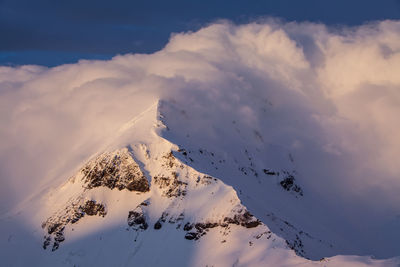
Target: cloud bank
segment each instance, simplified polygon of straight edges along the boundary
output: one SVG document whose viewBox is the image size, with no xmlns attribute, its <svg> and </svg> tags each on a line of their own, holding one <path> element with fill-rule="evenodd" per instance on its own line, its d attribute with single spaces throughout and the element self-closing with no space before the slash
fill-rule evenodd
<svg viewBox="0 0 400 267">
<path fill-rule="evenodd" d="M 174 101 L 198 114 L 189 123 L 194 133 L 197 126 L 205 131 L 204 136 L 197 139 L 199 143 L 224 135 L 225 118 L 235 118 L 239 124 L 257 133 L 264 144 L 279 146 L 293 152 L 310 188 L 332 201 L 339 196 L 341 204 L 358 208 L 361 218 L 370 210 L 381 218 L 368 227 L 391 227 L 399 229 L 400 199 L 400 167 L 397 162 L 400 157 L 400 21 L 383 21 L 350 28 L 329 28 L 322 24 L 306 23 L 284 23 L 271 20 L 238 26 L 225 21 L 209 25 L 196 32 L 174 34 L 164 49 L 150 55 L 130 54 L 115 57 L 109 61 L 81 61 L 76 64 L 47 68 L 36 66 L 0 67 L 0 162 L 1 204 L 0 209 L 2 213 L 45 185 L 58 185 L 84 161 L 108 142 L 123 124 L 158 100 Z M 394 244 L 400 234 L 398 230 L 394 234 L 378 237 Z M 352 220 L 350 212 L 356 209 L 349 209 L 347 220 Z"/>
</svg>

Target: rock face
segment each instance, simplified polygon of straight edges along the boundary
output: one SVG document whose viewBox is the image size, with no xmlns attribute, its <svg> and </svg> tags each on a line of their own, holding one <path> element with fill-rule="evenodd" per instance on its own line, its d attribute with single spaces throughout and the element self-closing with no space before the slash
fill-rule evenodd
<svg viewBox="0 0 400 267">
<path fill-rule="evenodd" d="M 152 166 L 156 171 L 149 174 L 153 181 L 151 191 L 146 177 L 138 164 L 134 159 L 128 149 L 123 149 L 102 154 L 85 164 L 82 169 L 69 180 L 80 192 L 61 209 L 45 221 L 42 226 L 46 231 L 42 247 L 46 249 L 52 244 L 52 251 L 57 250 L 65 239 L 66 228 L 78 223 L 85 216 L 98 216 L 103 217 L 107 215 L 106 203 L 94 200 L 95 192 L 104 192 L 108 190 L 135 192 L 134 196 L 149 192 L 149 197 L 134 208 L 127 211 L 126 222 L 128 226 L 127 230 L 137 231 L 135 242 L 141 232 L 155 231 L 160 233 L 172 225 L 179 231 L 184 239 L 197 241 L 216 228 L 222 235 L 221 243 L 225 243 L 227 237 L 233 229 L 247 229 L 252 233 L 254 227 L 256 232 L 267 233 L 267 240 L 271 237 L 269 230 L 263 223 L 252 215 L 241 203 L 234 191 L 227 190 L 225 185 L 215 178 L 209 175 L 200 173 L 190 167 L 176 157 L 173 151 L 163 152 L 153 158 Z M 300 255 L 305 256 L 301 235 L 296 233 L 286 240 L 286 245 Z M 285 190 L 297 192 L 294 177 L 287 174 L 280 184 Z M 205 211 L 202 207 L 206 206 L 212 210 L 219 210 L 210 217 L 207 212 L 200 215 L 184 207 L 190 207 L 194 197 L 199 214 Z M 279 172 L 265 170 L 264 174 L 279 177 Z M 199 149 L 199 154 L 208 154 L 214 158 L 214 153 Z M 142 151 L 147 155 L 147 148 L 143 145 Z M 221 196 L 214 193 L 219 191 L 224 192 Z M 176 152 L 181 153 L 187 151 L 181 149 Z M 160 202 L 164 208 L 160 209 Z"/>
<path fill-rule="evenodd" d="M 233 224 L 235 225 L 239 225 L 246 228 L 254 228 L 263 224 L 246 210 L 244 208 L 239 210 L 233 210 L 233 214 L 229 217 L 225 217 L 223 220 L 215 222 L 209 221 L 206 222 L 190 223 L 185 224 L 184 230 L 189 232 L 185 236 L 186 239 L 191 240 L 198 240 L 203 236 L 212 228 L 219 227 L 224 228 L 225 232 L 229 229 L 229 225 Z"/>
<path fill-rule="evenodd" d="M 173 151 L 162 155 L 158 160 L 161 167 L 161 171 L 153 176 L 153 186 L 152 190 L 158 190 L 165 202 L 171 203 L 161 214 L 161 215 L 153 224 L 153 230 L 162 230 L 164 224 L 175 225 L 175 229 L 182 229 L 182 238 L 190 240 L 198 240 L 209 232 L 210 229 L 219 227 L 222 232 L 228 233 L 231 226 L 235 225 L 247 228 L 255 228 L 262 225 L 261 221 L 255 218 L 245 207 L 241 205 L 237 198 L 232 199 L 227 203 L 220 204 L 232 208 L 220 213 L 217 217 L 209 218 L 193 218 L 193 215 L 187 215 L 183 209 L 179 208 L 186 206 L 186 197 L 190 194 L 205 188 L 218 188 L 219 184 L 217 179 L 208 175 L 201 175 L 198 173 L 192 176 L 188 175 L 185 165 L 175 157 Z M 153 208 L 151 197 L 129 212 L 127 220 L 128 224 L 132 229 L 140 232 L 148 229 L 148 219 Z M 192 190 L 188 191 L 189 186 Z"/>
<path fill-rule="evenodd" d="M 77 199 L 76 201 L 69 206 L 67 206 L 64 212 L 60 212 L 49 218 L 42 224 L 42 228 L 47 230 L 47 233 L 44 237 L 43 248 L 46 249 L 51 243 L 53 239 L 52 252 L 58 249 L 60 245 L 65 239 L 64 233 L 65 227 L 69 224 L 73 224 L 77 223 L 80 219 L 87 215 L 88 216 L 107 216 L 106 207 L 102 204 L 92 200 Z"/>
<path fill-rule="evenodd" d="M 137 230 L 146 230 L 148 227 L 148 225 L 146 217 L 142 209 L 140 204 L 135 210 L 129 212 L 127 220 L 128 226 L 132 227 L 132 229 Z"/>
<path fill-rule="evenodd" d="M 144 192 L 149 191 L 149 183 L 136 162 L 135 162 L 127 149 L 123 149 L 110 153 L 104 153 L 88 163 L 82 168 L 83 180 L 87 188 L 89 189 L 97 187 L 107 187 L 111 189 L 117 188 L 119 190 L 128 189 L 126 190 L 133 191 Z"/>
<path fill-rule="evenodd" d="M 127 190 L 132 192 L 141 193 L 149 191 L 149 184 L 145 176 L 138 165 L 131 156 L 127 148 L 112 152 L 104 153 L 85 164 L 83 168 L 74 176 L 70 180 L 71 183 L 81 183 L 80 193 L 73 199 L 65 203 L 65 208 L 60 210 L 47 219 L 42 225 L 42 229 L 46 229 L 47 233 L 44 237 L 43 249 L 46 249 L 53 241 L 52 251 L 58 250 L 61 242 L 65 241 L 64 231 L 66 226 L 77 223 L 85 216 L 96 216 L 105 217 L 107 213 L 105 205 L 88 198 L 89 193 L 95 188 L 103 187 L 108 189 Z M 147 228 L 147 224 L 145 224 L 144 218 L 139 218 L 135 212 L 129 215 L 131 220 L 135 223 L 141 222 L 141 228 Z"/>
<path fill-rule="evenodd" d="M 86 214 L 89 216 L 94 216 L 96 215 L 104 217 L 107 213 L 103 204 L 99 204 L 92 200 L 88 200 L 84 205 L 85 206 L 81 206 L 80 209 L 83 212 L 80 214 Z"/>
<path fill-rule="evenodd" d="M 164 211 L 159 219 L 154 224 L 154 230 L 160 230 L 164 223 L 175 224 L 177 229 L 181 229 L 184 231 L 183 238 L 190 240 L 199 240 L 202 236 L 206 235 L 209 229 L 219 227 L 226 232 L 229 232 L 230 225 L 236 225 L 247 228 L 254 228 L 262 225 L 262 222 L 257 219 L 241 205 L 237 205 L 229 213 L 229 215 L 217 220 L 209 219 L 203 222 L 191 222 L 190 219 L 185 218 L 185 214 L 181 213 L 177 216 L 170 214 L 166 211 Z M 149 217 L 147 214 L 151 204 L 148 201 L 141 204 L 133 210 L 129 212 L 127 220 L 128 226 L 137 231 L 143 231 L 148 229 L 147 217 Z M 184 223 L 183 227 L 180 226 Z"/>
</svg>

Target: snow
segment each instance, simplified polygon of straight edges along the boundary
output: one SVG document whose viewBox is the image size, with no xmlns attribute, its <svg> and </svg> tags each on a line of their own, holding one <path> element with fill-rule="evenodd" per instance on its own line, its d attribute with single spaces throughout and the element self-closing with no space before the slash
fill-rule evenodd
<svg viewBox="0 0 400 267">
<path fill-rule="evenodd" d="M 2 68 L 0 73 L 1 153 L 0 255 L 5 266 L 126 266 L 135 264 L 141 266 L 293 266 L 396 266 L 400 264 L 399 246 L 398 167 L 392 159 L 399 155 L 397 136 L 400 130 L 394 119 L 399 113 L 399 81 L 388 66 L 396 70 L 397 63 L 399 22 L 386 22 L 357 28 L 353 37 L 340 33 L 332 33 L 321 25 L 268 23 L 237 26 L 226 23 L 214 24 L 195 33 L 175 34 L 164 49 L 152 55 L 123 55 L 108 61 L 87 61 L 49 69 L 38 67 Z M 139 192 L 101 186 L 87 189 L 80 169 L 105 153 L 130 155 L 151 184 L 149 192 Z M 47 228 L 40 227 L 50 218 L 56 220 L 66 215 L 72 205 L 83 205 L 88 199 L 104 205 L 107 213 L 104 217 L 84 215 L 77 223 L 65 223 L 64 240 L 55 251 L 42 247 Z M 346 76 L 337 62 L 354 57 L 358 46 L 375 52 L 359 59 L 369 67 L 350 64 L 355 74 Z M 133 210 L 142 212 L 149 228 L 142 229 L 127 225 L 128 213 Z M 251 223 L 261 219 L 262 224 L 250 227 L 233 223 L 226 225 L 226 218 L 245 217 L 246 209 L 252 214 Z M 377 38 L 384 36 L 380 40 L 393 50 L 393 55 L 383 55 L 375 51 Z M 204 230 L 183 230 L 185 223 L 217 224 Z M 307 36 L 317 46 L 306 50 L 299 35 Z M 294 187 L 283 188 L 280 182 L 293 176 Z M 207 233 L 196 240 L 187 240 L 185 234 Z M 159 230 L 153 227 L 158 221 L 163 225 Z M 353 104 L 362 111 L 347 108 Z M 380 73 L 374 78 L 370 71 Z M 341 82 L 333 79 L 337 73 Z M 374 70 L 373 61 L 379 63 Z"/>
</svg>

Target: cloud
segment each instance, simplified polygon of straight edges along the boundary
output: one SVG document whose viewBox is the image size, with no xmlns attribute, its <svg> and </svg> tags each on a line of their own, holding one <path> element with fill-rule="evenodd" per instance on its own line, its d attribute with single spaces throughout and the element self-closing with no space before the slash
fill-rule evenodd
<svg viewBox="0 0 400 267">
<path fill-rule="evenodd" d="M 156 75 L 181 76 L 190 81 L 197 80 L 207 93 L 209 103 L 214 103 L 219 112 L 219 105 L 230 107 L 235 103 L 235 110 L 244 110 L 255 99 L 266 99 L 274 105 L 273 113 L 285 123 L 277 122 L 277 136 L 282 136 L 291 127 L 288 138 L 298 135 L 311 136 L 316 139 L 312 143 L 317 144 L 334 154 L 347 155 L 355 161 L 353 167 L 363 174 L 363 184 L 385 184 L 398 188 L 397 178 L 400 173 L 397 165 L 400 149 L 398 138 L 400 127 L 397 120 L 399 113 L 400 80 L 397 71 L 400 67 L 399 32 L 399 22 L 389 21 L 368 24 L 361 27 L 336 29 L 328 28 L 323 25 L 308 23 L 301 24 L 293 23 L 283 24 L 269 20 L 268 24 L 251 23 L 247 25 L 237 26 L 227 23 L 212 25 L 197 32 L 175 35 L 161 53 L 160 57 L 169 57 L 172 53 L 178 61 L 190 59 L 197 63 L 186 66 L 184 62 L 177 65 L 173 63 L 155 72 Z M 197 99 L 184 94 L 184 101 L 196 107 Z M 302 129 L 302 123 L 310 126 L 310 129 Z M 258 119 L 262 120 L 262 115 L 258 113 Z M 253 94 L 248 99 L 246 93 Z"/>
<path fill-rule="evenodd" d="M 282 156 L 271 152 L 287 151 L 292 153 L 310 191 L 325 197 L 332 205 L 340 202 L 343 214 L 355 224 L 363 219 L 371 219 L 370 228 L 379 227 L 399 214 L 400 168 L 397 163 L 400 156 L 400 75 L 400 21 L 382 21 L 351 28 L 335 28 L 313 23 L 282 23 L 271 19 L 261 22 L 239 25 L 224 21 L 207 26 L 198 31 L 174 34 L 165 48 L 153 54 L 130 54 L 117 56 L 108 61 L 87 61 L 50 68 L 34 66 L 0 67 L 0 176 L 2 201 L 0 208 L 2 212 L 45 185 L 54 185 L 61 182 L 110 139 L 121 126 L 159 99 L 165 102 L 164 111 L 183 115 L 186 119 L 170 121 L 172 129 L 183 129 L 172 133 L 177 140 L 184 140 L 189 133 L 199 145 L 214 141 L 221 150 L 232 151 L 247 146 L 265 150 L 259 159 L 280 167 Z M 378 217 L 372 220 L 368 211 L 373 211 Z M 394 245 L 395 237 L 387 237 L 389 243 Z M 232 134 L 239 131 L 238 139 Z"/>
</svg>

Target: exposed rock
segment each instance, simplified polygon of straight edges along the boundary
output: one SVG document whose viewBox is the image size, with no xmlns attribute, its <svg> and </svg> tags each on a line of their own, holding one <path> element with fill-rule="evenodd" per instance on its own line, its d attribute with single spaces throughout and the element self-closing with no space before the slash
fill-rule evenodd
<svg viewBox="0 0 400 267">
<path fill-rule="evenodd" d="M 162 225 L 160 221 L 157 221 L 154 225 L 154 229 L 159 230 L 157 229 L 161 229 Z"/>
<path fill-rule="evenodd" d="M 207 175 L 203 175 L 202 177 L 199 176 L 196 182 L 199 183 L 203 185 L 208 185 L 212 184 L 212 183 L 217 181 L 217 179 Z"/>
<path fill-rule="evenodd" d="M 225 217 L 223 221 L 229 224 L 234 224 L 243 226 L 247 228 L 253 228 L 258 226 L 262 224 L 262 223 L 247 211 L 243 212 L 245 213 L 240 213 L 236 214 L 232 217 Z"/>
<path fill-rule="evenodd" d="M 301 256 L 307 258 L 304 250 L 304 246 L 302 240 L 298 237 L 300 236 L 296 235 L 296 238 L 292 240 L 285 240 L 288 247 L 296 252 L 296 254 Z"/>
<path fill-rule="evenodd" d="M 163 160 L 164 159 L 166 164 L 164 164 L 170 168 L 173 168 L 176 164 L 177 163 L 172 151 L 169 152 L 169 153 L 163 156 Z"/>
<path fill-rule="evenodd" d="M 227 228 L 231 224 L 239 225 L 248 228 L 253 228 L 263 224 L 258 220 L 247 211 L 242 212 L 244 213 L 238 213 L 231 217 L 224 217 L 223 221 L 213 222 L 207 221 L 209 222 L 188 223 L 185 224 L 183 230 L 185 231 L 192 231 L 192 232 L 188 232 L 185 236 L 186 239 L 193 240 L 198 240 L 203 236 L 212 228 L 218 227 Z M 191 230 L 196 230 L 194 232 Z"/>
<path fill-rule="evenodd" d="M 91 216 L 100 216 L 104 217 L 107 214 L 105 206 L 92 200 L 83 201 L 79 199 L 74 202 L 62 212 L 55 215 L 47 219 L 47 221 L 42 224 L 42 228 L 47 229 L 48 234 L 44 238 L 43 248 L 45 249 L 51 244 L 51 240 L 54 240 L 53 244 L 52 251 L 54 251 L 58 249 L 61 242 L 65 240 L 64 232 L 65 228 L 69 223 L 73 224 L 78 222 L 80 219 L 86 215 Z"/>
<path fill-rule="evenodd" d="M 185 224 L 183 230 L 185 231 L 189 231 L 193 228 L 193 224 L 192 224 L 188 222 L 188 223 Z"/>
<path fill-rule="evenodd" d="M 84 192 L 97 187 L 105 187 L 113 189 L 143 192 L 149 191 L 148 181 L 126 148 L 115 152 L 102 154 L 85 165 L 81 171 L 84 187 L 82 195 L 68 204 L 66 208 L 48 219 L 43 225 L 48 234 L 44 238 L 43 248 L 45 249 L 52 244 L 52 251 L 57 250 L 61 243 L 65 241 L 64 230 L 67 225 L 77 223 L 85 216 L 106 216 L 107 212 L 104 205 L 93 200 L 84 200 Z M 197 240 L 208 233 L 210 229 L 218 227 L 225 228 L 224 232 L 229 233 L 229 225 L 233 224 L 251 229 L 262 224 L 241 205 L 236 205 L 226 217 L 222 216 L 217 219 L 191 222 L 186 222 L 183 227 L 185 240 Z M 169 152 L 161 158 L 162 162 L 163 172 L 153 177 L 154 185 L 161 189 L 162 197 L 171 198 L 171 207 L 175 207 L 185 196 L 188 184 L 187 176 L 183 176 L 180 170 L 185 167 L 176 159 L 173 153 Z M 130 228 L 136 231 L 146 231 L 149 227 L 150 221 L 147 213 L 149 209 L 150 201 L 146 200 L 134 209 L 128 212 L 127 223 Z M 153 226 L 157 230 L 161 229 L 164 223 L 177 224 L 176 229 L 181 229 L 185 216 L 183 212 L 176 212 L 174 208 L 167 208 Z M 195 186 L 206 186 L 218 182 L 216 178 L 206 175 L 199 175 Z M 205 150 L 200 150 L 199 154 L 206 154 L 215 155 Z M 185 154 L 191 153 L 181 150 Z"/>
<path fill-rule="evenodd" d="M 185 238 L 189 240 L 191 240 L 195 239 L 195 240 L 199 239 L 199 234 L 195 232 L 189 232 L 185 234 Z"/>
<path fill-rule="evenodd" d="M 54 242 L 53 245 L 52 250 L 53 252 L 59 248 L 59 242 Z"/>
<path fill-rule="evenodd" d="M 197 223 L 195 224 L 195 228 L 199 231 L 205 230 L 211 228 L 213 228 L 219 226 L 219 223 L 214 223 L 208 222 L 206 223 Z"/>
<path fill-rule="evenodd" d="M 160 189 L 164 189 L 163 195 L 170 198 L 175 197 L 185 196 L 187 191 L 186 190 L 188 183 L 180 180 L 179 175 L 176 171 L 171 171 L 171 175 L 167 177 L 163 175 L 157 175 L 153 177 L 155 183 Z M 177 164 L 177 162 L 171 151 L 169 154 L 162 156 L 165 161 L 163 165 L 167 168 L 171 168 Z"/>
<path fill-rule="evenodd" d="M 149 184 L 144 174 L 140 169 L 139 165 L 135 162 L 127 149 L 123 149 L 110 153 L 104 153 L 88 163 L 83 167 L 81 171 L 83 175 L 82 179 L 88 189 L 101 186 L 107 187 L 111 189 L 117 188 L 119 190 L 126 189 L 130 191 L 146 192 L 149 191 Z"/>
<path fill-rule="evenodd" d="M 315 239 L 315 238 L 308 233 L 302 230 L 298 229 L 293 225 L 287 221 L 277 217 L 274 213 L 270 213 L 266 216 L 270 219 L 266 221 L 273 232 L 273 228 L 276 231 L 280 230 L 281 237 L 285 239 L 287 245 L 290 249 L 294 250 L 296 254 L 302 257 L 308 258 L 307 251 L 305 244 L 309 241 Z M 328 246 L 332 247 L 332 245 L 324 241 L 319 240 L 321 246 Z"/>
<path fill-rule="evenodd" d="M 287 191 L 292 191 L 297 193 L 301 196 L 303 196 L 303 192 L 300 186 L 299 186 L 295 183 L 295 179 L 294 176 L 289 174 L 280 182 L 280 185 Z"/>
<path fill-rule="evenodd" d="M 130 191 L 143 192 L 149 191 L 149 184 L 145 176 L 138 165 L 132 157 L 127 148 L 108 153 L 104 153 L 89 162 L 79 171 L 82 176 L 83 188 L 82 194 L 75 199 L 69 201 L 66 205 L 66 207 L 58 212 L 43 223 L 42 227 L 47 230 L 48 236 L 44 237 L 43 249 L 46 249 L 50 244 L 53 238 L 53 251 L 59 248 L 61 242 L 65 241 L 64 230 L 65 226 L 69 224 L 76 224 L 83 216 L 100 216 L 104 217 L 107 213 L 104 205 L 93 200 L 84 201 L 84 193 L 87 191 L 97 187 L 106 187 L 110 189 L 126 190 Z M 135 224 L 140 229 L 147 229 L 148 226 L 144 216 L 142 217 L 132 211 L 128 217 L 128 224 Z M 78 175 L 72 177 L 71 181 L 74 182 Z"/>
<path fill-rule="evenodd" d="M 49 246 L 51 242 L 51 237 L 49 236 L 45 236 L 44 239 L 45 239 L 43 245 L 43 249 L 47 249 L 48 245 Z"/>
<path fill-rule="evenodd" d="M 240 206 L 232 210 L 233 215 L 225 217 L 221 220 L 217 221 L 194 222 L 186 222 L 183 227 L 183 230 L 187 232 L 184 237 L 189 240 L 197 240 L 204 236 L 211 229 L 217 227 L 228 228 L 230 224 L 233 224 L 248 228 L 253 228 L 263 224 L 245 209 Z M 180 221 L 184 220 L 184 215 L 182 212 L 178 217 L 170 216 L 167 212 L 163 212 L 161 216 L 154 225 L 154 229 L 158 230 L 162 228 L 162 224 L 166 222 L 173 224 L 178 223 L 177 229 L 180 229 Z M 139 224 L 144 221 L 140 218 L 145 218 L 145 216 L 142 212 L 138 212 L 138 208 L 134 211 L 130 211 L 128 218 L 128 225 L 130 226 Z M 140 228 L 146 230 L 147 228 Z"/>
<path fill-rule="evenodd" d="M 56 223 L 48 225 L 47 230 L 48 230 L 48 234 L 52 234 L 57 230 L 61 228 L 63 224 L 61 223 Z"/>
<path fill-rule="evenodd" d="M 141 229 L 146 230 L 148 227 L 148 223 L 147 225 L 146 219 L 143 213 L 141 213 L 134 211 L 129 211 L 128 220 L 127 218 L 128 224 L 128 225 L 132 227 L 137 226 L 138 229 Z"/>
<path fill-rule="evenodd" d="M 105 208 L 103 204 L 99 204 L 92 200 L 88 200 L 90 201 L 86 201 L 86 203 L 78 209 L 83 212 L 89 216 L 93 216 L 98 215 L 104 217 L 106 214 Z"/>
<path fill-rule="evenodd" d="M 263 169 L 263 171 L 266 175 L 270 175 L 273 176 L 278 175 L 278 173 L 267 169 Z"/>
</svg>

